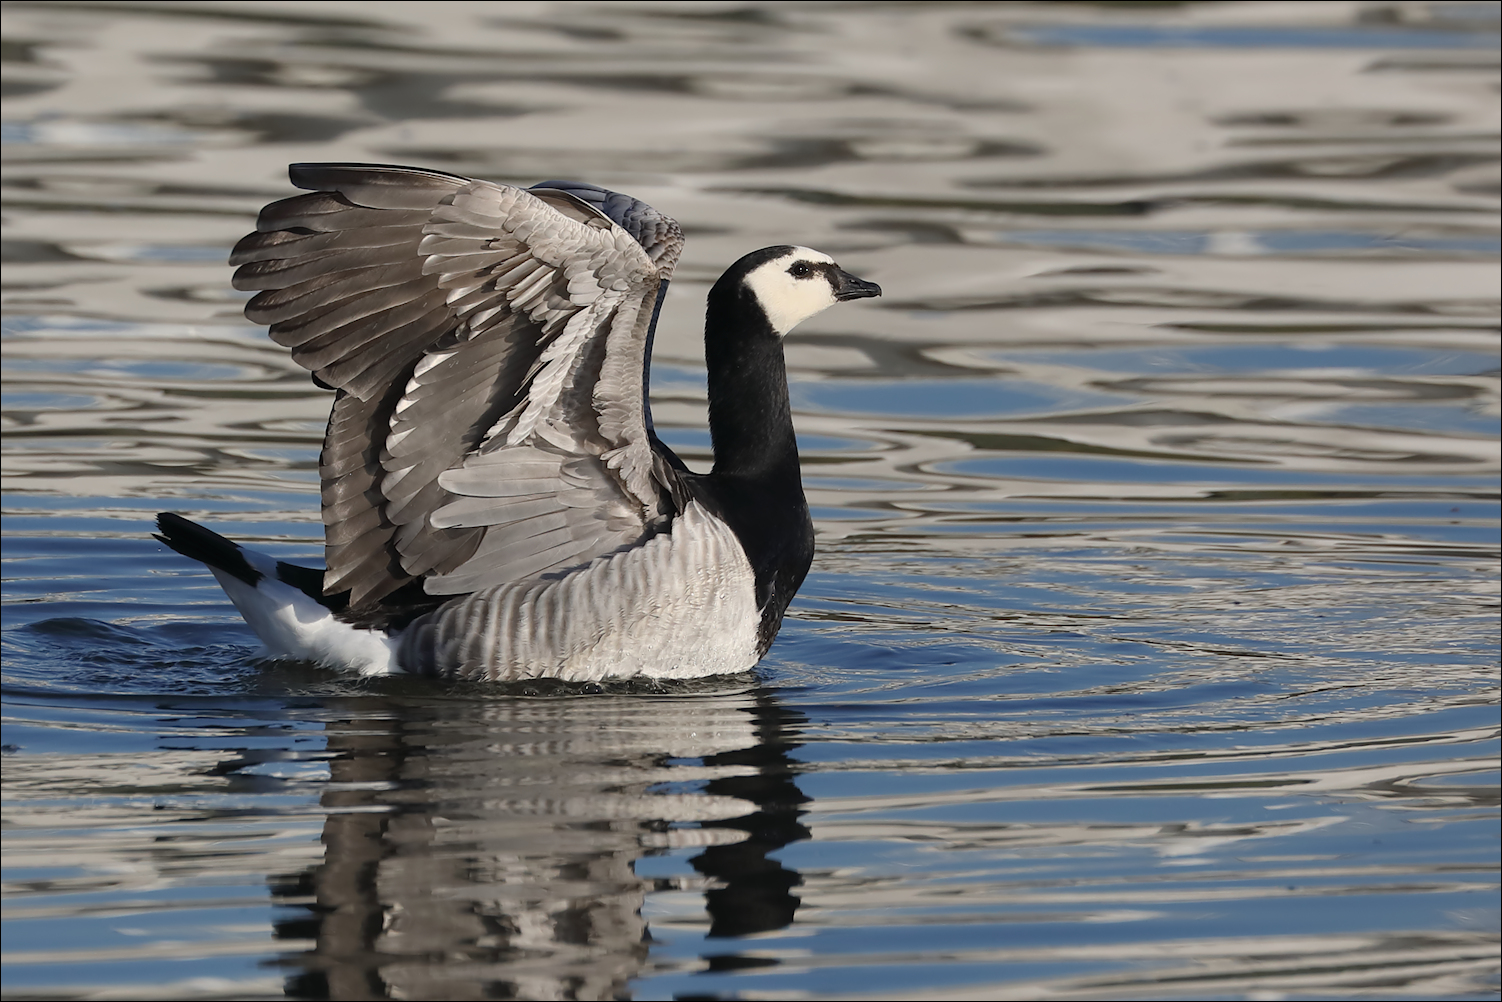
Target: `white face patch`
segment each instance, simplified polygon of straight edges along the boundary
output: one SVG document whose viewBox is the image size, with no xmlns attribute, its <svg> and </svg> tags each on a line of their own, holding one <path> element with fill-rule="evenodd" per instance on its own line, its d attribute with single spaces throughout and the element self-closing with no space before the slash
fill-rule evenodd
<svg viewBox="0 0 1502 1002">
<path fill-rule="evenodd" d="M 795 247 L 788 254 L 763 264 L 748 274 L 744 280 L 761 305 L 777 335 L 782 338 L 799 323 L 825 310 L 837 302 L 829 276 L 834 260 L 825 254 L 805 247 Z"/>
</svg>

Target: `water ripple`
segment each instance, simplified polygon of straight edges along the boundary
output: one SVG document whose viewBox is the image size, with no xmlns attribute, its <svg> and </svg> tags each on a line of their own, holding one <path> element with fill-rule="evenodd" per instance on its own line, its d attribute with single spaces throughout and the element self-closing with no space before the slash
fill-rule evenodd
<svg viewBox="0 0 1502 1002">
<path fill-rule="evenodd" d="M 1017 998 L 1485 997 L 1496 991 L 1497 338 L 1496 5 L 558 4 L 25 4 L 4 8 L 5 991 L 18 997 Z M 149 540 L 152 516 L 171 507 L 285 559 L 316 563 L 322 550 L 315 471 L 329 397 L 242 316 L 224 258 L 296 161 L 414 162 L 516 183 L 569 175 L 631 191 L 680 219 L 690 238 L 657 331 L 653 407 L 661 436 L 699 469 L 710 461 L 700 340 L 703 296 L 725 265 L 756 245 L 817 245 L 888 293 L 808 322 L 787 343 L 791 390 L 820 553 L 775 649 L 755 674 L 688 685 L 440 687 L 267 662 L 211 577 Z"/>
</svg>

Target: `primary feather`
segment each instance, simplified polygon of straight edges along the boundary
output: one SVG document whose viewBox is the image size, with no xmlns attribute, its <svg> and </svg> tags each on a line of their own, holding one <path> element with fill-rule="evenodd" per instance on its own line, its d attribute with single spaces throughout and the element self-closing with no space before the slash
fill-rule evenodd
<svg viewBox="0 0 1502 1002">
<path fill-rule="evenodd" d="M 352 611 L 373 611 L 380 601 L 418 577 L 429 595 L 460 594 L 576 565 L 634 541 L 664 512 L 643 416 L 642 362 L 658 289 L 670 276 L 683 244 L 677 224 L 641 203 L 618 196 L 615 208 L 653 239 L 650 249 L 576 193 L 601 191 L 583 186 L 535 191 L 419 170 L 354 165 L 300 165 L 291 169 L 294 183 L 317 191 L 271 204 L 232 255 L 237 289 L 258 290 L 245 312 L 337 394 L 321 460 L 328 594 L 349 589 Z"/>
</svg>

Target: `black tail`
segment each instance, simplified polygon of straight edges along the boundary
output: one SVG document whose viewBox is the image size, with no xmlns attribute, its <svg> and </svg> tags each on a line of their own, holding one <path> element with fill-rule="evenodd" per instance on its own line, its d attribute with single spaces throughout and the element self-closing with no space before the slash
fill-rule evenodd
<svg viewBox="0 0 1502 1002">
<path fill-rule="evenodd" d="M 254 586 L 265 576 L 247 562 L 240 547 L 226 538 L 192 521 L 172 513 L 164 512 L 157 515 L 158 532 L 154 537 L 180 554 L 230 574 L 248 585 Z"/>
<path fill-rule="evenodd" d="M 194 522 L 173 513 L 163 512 L 157 516 L 158 533 L 154 537 L 180 554 L 230 574 L 248 585 L 255 586 L 265 575 L 247 562 L 241 547 L 228 539 Z M 338 612 L 347 604 L 347 593 L 325 598 L 322 592 L 324 572 L 318 569 L 302 567 L 279 561 L 275 565 L 276 579 L 298 589 L 321 604 Z"/>
</svg>

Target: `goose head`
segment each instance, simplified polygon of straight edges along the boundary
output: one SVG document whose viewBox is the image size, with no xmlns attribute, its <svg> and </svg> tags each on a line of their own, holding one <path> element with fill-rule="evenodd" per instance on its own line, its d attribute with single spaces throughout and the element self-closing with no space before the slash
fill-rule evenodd
<svg viewBox="0 0 1502 1002">
<path fill-rule="evenodd" d="M 861 279 L 842 270 L 831 257 L 819 251 L 799 246 L 775 246 L 753 252 L 740 260 L 727 272 L 726 279 L 738 275 L 741 285 L 757 303 L 776 337 L 784 337 L 797 325 L 841 301 L 880 296 L 881 290 L 878 284 Z"/>
</svg>

